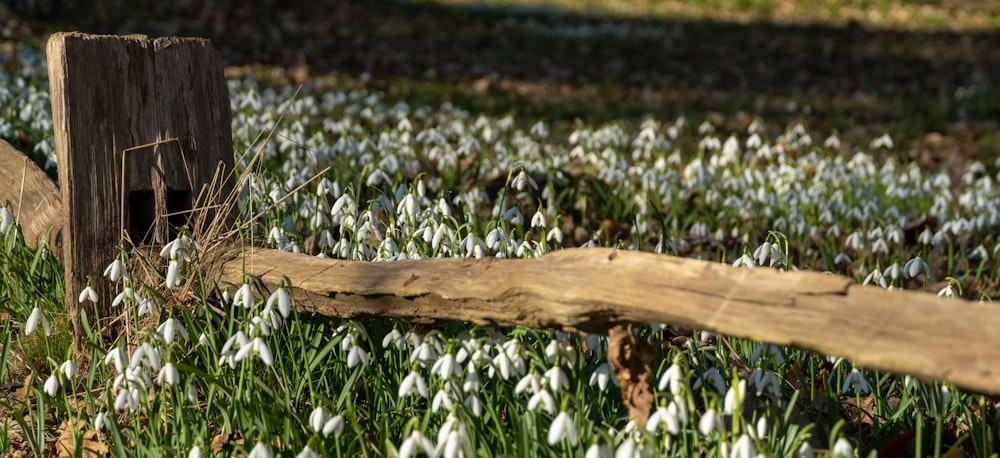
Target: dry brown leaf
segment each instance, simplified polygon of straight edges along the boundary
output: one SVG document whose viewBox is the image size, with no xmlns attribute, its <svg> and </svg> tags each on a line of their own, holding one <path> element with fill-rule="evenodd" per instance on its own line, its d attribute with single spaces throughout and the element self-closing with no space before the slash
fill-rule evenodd
<svg viewBox="0 0 1000 458">
<path fill-rule="evenodd" d="M 638 427 L 644 428 L 646 424 L 654 402 L 654 398 L 649 386 L 649 380 L 651 373 L 650 363 L 653 359 L 653 351 L 648 343 L 636 338 L 631 325 L 617 325 L 609 330 L 608 361 L 620 383 L 623 403 L 628 407 L 630 417 Z"/>
<path fill-rule="evenodd" d="M 66 420 L 59 426 L 57 430 L 61 431 L 59 436 L 55 443 L 54 452 L 54 456 L 61 458 L 72 458 L 76 457 L 76 434 L 87 426 L 83 420 Z M 109 452 L 109 447 L 95 431 L 89 430 L 80 435 L 82 455 L 84 457 L 98 457 L 107 455 Z"/>
</svg>

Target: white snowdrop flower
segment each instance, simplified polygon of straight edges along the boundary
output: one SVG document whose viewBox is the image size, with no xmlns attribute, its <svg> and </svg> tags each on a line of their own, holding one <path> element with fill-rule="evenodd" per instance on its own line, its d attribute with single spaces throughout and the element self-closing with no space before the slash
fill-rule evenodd
<svg viewBox="0 0 1000 458">
<path fill-rule="evenodd" d="M 547 227 L 547 223 L 546 218 L 544 214 L 540 209 L 533 216 L 531 220 L 531 228 L 540 228 L 544 229 Z"/>
<path fill-rule="evenodd" d="M 488 369 L 488 375 L 492 378 L 498 372 L 503 380 L 508 380 L 510 377 L 513 370 L 513 364 L 510 357 L 505 352 L 501 351 L 492 359 L 492 363 Z"/>
<path fill-rule="evenodd" d="M 279 287 L 270 295 L 266 303 L 266 307 L 270 308 L 275 304 L 277 304 L 279 312 L 283 318 L 287 318 L 291 311 L 291 299 L 285 288 Z"/>
<path fill-rule="evenodd" d="M 103 275 L 109 279 L 112 283 L 117 282 L 121 278 L 129 279 L 127 269 L 123 262 L 119 259 L 116 259 L 110 263 L 104 271 Z"/>
<path fill-rule="evenodd" d="M 170 260 L 168 264 L 168 268 L 166 277 L 165 284 L 166 289 L 171 289 L 175 287 L 180 285 L 180 275 L 179 262 L 176 260 Z"/>
<path fill-rule="evenodd" d="M 841 145 L 840 141 L 836 134 L 832 134 L 827 137 L 824 143 L 824 147 L 828 149 L 839 149 Z"/>
<path fill-rule="evenodd" d="M 110 428 L 112 426 L 111 422 L 112 422 L 111 418 L 107 416 L 104 412 L 99 412 L 94 418 L 93 427 L 95 431 L 100 432 Z"/>
<path fill-rule="evenodd" d="M 555 243 L 562 243 L 564 236 L 562 230 L 558 227 L 552 227 L 546 234 L 546 241 L 550 242 L 555 241 Z"/>
<path fill-rule="evenodd" d="M 946 405 L 950 402 L 951 398 L 951 394 L 948 385 L 941 385 L 940 390 L 940 401 L 942 405 Z"/>
<path fill-rule="evenodd" d="M 446 430 L 442 429 L 443 434 L 439 434 L 439 442 L 435 451 L 438 454 L 446 458 L 471 457 L 475 455 L 466 434 L 457 430 Z"/>
<path fill-rule="evenodd" d="M 916 278 L 923 276 L 925 279 L 930 277 L 930 267 L 921 257 L 917 256 L 905 263 L 903 270 L 905 277 L 910 278 Z"/>
<path fill-rule="evenodd" d="M 405 439 L 399 448 L 399 458 L 408 458 L 417 456 L 418 453 L 423 452 L 431 457 L 436 457 L 436 449 L 434 443 L 424 436 L 420 431 L 414 430 L 407 439 Z"/>
<path fill-rule="evenodd" d="M 428 396 L 428 391 L 427 386 L 422 376 L 417 371 L 413 370 L 402 381 L 399 388 L 398 395 L 400 398 L 415 394 L 425 398 Z"/>
<path fill-rule="evenodd" d="M 389 331 L 383 339 L 382 344 L 383 348 L 387 348 L 391 345 L 398 350 L 402 350 L 406 348 L 406 340 L 398 329 L 394 327 L 393 329 Z"/>
<path fill-rule="evenodd" d="M 318 406 L 310 413 L 308 421 L 311 428 L 317 433 L 321 433 L 326 423 L 330 418 L 329 412 L 321 406 Z"/>
<path fill-rule="evenodd" d="M 532 125 L 529 132 L 536 139 L 540 140 L 545 138 L 549 136 L 549 130 L 547 126 L 544 121 L 538 121 Z"/>
<path fill-rule="evenodd" d="M 548 382 L 550 389 L 554 392 L 558 392 L 560 388 L 563 390 L 569 390 L 569 380 L 565 373 L 562 370 L 560 366 L 554 366 L 545 371 L 543 376 Z"/>
<path fill-rule="evenodd" d="M 167 362 L 161 369 L 156 379 L 156 383 L 160 385 L 166 384 L 169 385 L 176 385 L 179 381 L 179 372 L 175 365 L 171 362 Z"/>
<path fill-rule="evenodd" d="M 861 373 L 857 368 L 852 368 L 851 372 L 848 375 L 842 385 L 841 390 L 841 394 L 846 394 L 852 391 L 856 394 L 860 395 L 864 395 L 870 392 L 870 388 L 867 382 Z"/>
<path fill-rule="evenodd" d="M 296 456 L 296 458 L 319 458 L 322 456 L 315 451 L 311 449 L 311 447 L 307 444 Z"/>
<path fill-rule="evenodd" d="M 454 405 L 454 400 L 448 389 L 442 389 L 437 391 L 432 400 L 431 408 L 432 412 L 436 413 L 442 409 L 451 410 Z"/>
<path fill-rule="evenodd" d="M 870 149 L 878 149 L 882 148 L 891 149 L 895 146 L 894 145 L 892 138 L 887 133 L 873 140 L 870 144 Z"/>
<path fill-rule="evenodd" d="M 233 306 L 241 306 L 245 308 L 251 308 L 255 302 L 253 290 L 251 285 L 247 283 L 244 283 L 233 296 Z"/>
<path fill-rule="evenodd" d="M 585 453 L 585 458 L 613 458 L 612 451 L 606 446 L 608 445 L 594 443 L 590 446 Z"/>
<path fill-rule="evenodd" d="M 953 285 L 953 283 L 949 281 L 948 285 L 941 289 L 937 294 L 938 297 L 950 298 L 955 297 L 958 295 Z"/>
<path fill-rule="evenodd" d="M 757 454 L 756 449 L 749 435 L 743 434 L 735 443 L 730 454 L 730 458 L 755 458 Z"/>
<path fill-rule="evenodd" d="M 530 399 L 527 405 L 528 410 L 535 410 L 540 408 L 551 416 L 555 411 L 555 402 L 551 394 L 547 390 L 543 389 L 534 393 Z"/>
<path fill-rule="evenodd" d="M 704 436 L 709 436 L 714 431 L 721 433 L 724 433 L 724 426 L 721 419 L 716 410 L 710 408 L 704 413 L 699 421 L 698 428 L 699 432 Z"/>
<path fill-rule="evenodd" d="M 96 291 L 92 286 L 88 285 L 81 292 L 78 299 L 78 303 L 82 303 L 86 300 L 96 304 L 98 300 L 98 295 Z"/>
<path fill-rule="evenodd" d="M 522 169 L 515 177 L 512 181 L 511 185 L 515 190 L 519 191 L 523 191 L 530 185 L 532 189 L 537 190 L 538 188 L 537 182 L 524 170 Z"/>
<path fill-rule="evenodd" d="M 882 274 L 890 280 L 895 281 L 904 276 L 902 267 L 897 263 L 892 263 Z"/>
<path fill-rule="evenodd" d="M 345 421 L 341 415 L 335 415 L 324 423 L 322 431 L 323 435 L 326 436 L 333 434 L 335 439 L 339 439 L 343 434 L 345 426 Z"/>
<path fill-rule="evenodd" d="M 571 417 L 565 411 L 561 411 L 555 418 L 550 426 L 548 434 L 548 441 L 549 445 L 554 446 L 565 438 L 569 441 L 571 445 L 575 447 L 578 442 L 578 433 Z"/>
<path fill-rule="evenodd" d="M 636 441 L 638 440 L 632 437 L 628 437 L 622 440 L 615 452 L 615 458 L 643 458 L 650 457 L 651 453 L 649 449 L 644 447 Z"/>
<path fill-rule="evenodd" d="M 474 394 L 469 394 L 464 400 L 463 404 L 473 416 L 478 418 L 482 416 L 482 404 L 479 398 Z"/>
<path fill-rule="evenodd" d="M 113 365 L 117 373 L 122 373 L 125 367 L 123 361 L 125 358 L 122 351 L 119 347 L 114 347 L 108 351 L 104 359 L 104 365 Z"/>
<path fill-rule="evenodd" d="M 934 234 L 929 228 L 925 228 L 917 237 L 917 241 L 923 245 L 927 246 L 932 244 L 934 238 Z"/>
<path fill-rule="evenodd" d="M 781 380 L 775 372 L 759 368 L 755 368 L 751 374 L 750 381 L 750 385 L 756 387 L 756 395 L 759 396 L 766 393 L 776 398 L 780 396 L 781 384 Z"/>
<path fill-rule="evenodd" d="M 754 431 L 757 439 L 762 441 L 767 439 L 768 427 L 768 423 L 766 417 L 760 417 L 756 423 L 756 427 Z"/>
<path fill-rule="evenodd" d="M 76 377 L 78 373 L 78 368 L 74 361 L 70 360 L 67 360 L 59 365 L 59 371 L 63 373 L 67 379 L 72 379 Z"/>
<path fill-rule="evenodd" d="M 193 384 L 187 384 L 185 391 L 185 395 L 189 402 L 194 403 L 198 403 L 199 394 L 197 386 Z"/>
<path fill-rule="evenodd" d="M 120 411 L 127 409 L 133 413 L 138 407 L 139 401 L 133 392 L 128 389 L 122 389 L 116 398 L 115 405 L 115 410 Z"/>
<path fill-rule="evenodd" d="M 435 361 L 432 367 L 431 372 L 438 375 L 441 379 L 447 379 L 453 376 L 457 377 L 461 376 L 461 370 L 455 359 L 454 355 L 450 353 L 447 353 Z"/>
<path fill-rule="evenodd" d="M 475 393 L 482 389 L 482 385 L 479 374 L 476 370 L 470 370 L 466 375 L 464 379 L 462 388 L 463 392 L 470 393 Z"/>
<path fill-rule="evenodd" d="M 138 299 L 137 315 L 140 317 L 144 316 L 148 314 L 155 314 L 156 310 L 154 302 L 145 298 L 146 297 L 137 296 L 139 300 Z"/>
<path fill-rule="evenodd" d="M 761 343 L 757 345 L 752 354 L 750 360 L 752 364 L 756 362 L 763 356 L 768 356 L 776 363 L 780 365 L 785 363 L 785 359 L 783 353 L 780 347 L 770 344 Z"/>
<path fill-rule="evenodd" d="M 697 378 L 694 384 L 693 389 L 699 389 L 704 385 L 708 385 L 715 389 L 720 395 L 726 394 L 727 388 L 725 380 L 717 367 L 710 367 Z"/>
<path fill-rule="evenodd" d="M 40 308 L 36 306 L 32 311 L 27 320 L 25 326 L 25 335 L 30 335 L 35 330 L 39 323 L 41 323 L 43 327 L 44 333 L 46 336 L 50 336 L 50 326 L 48 321 L 45 317 Z"/>
<path fill-rule="evenodd" d="M 272 458 L 269 449 L 261 442 L 257 442 L 251 450 L 247 456 L 247 458 Z"/>
<path fill-rule="evenodd" d="M 112 307 L 117 307 L 122 303 L 126 301 L 134 302 L 136 297 L 131 287 L 125 287 L 113 300 Z"/>
<path fill-rule="evenodd" d="M 58 378 L 57 374 L 53 373 L 47 379 L 44 384 L 43 388 L 45 393 L 52 397 L 57 395 L 60 387 Z"/>
<path fill-rule="evenodd" d="M 746 391 L 746 380 L 742 379 L 737 384 L 731 387 L 727 392 L 724 401 L 724 412 L 728 415 L 733 414 L 735 408 L 742 405 L 746 397 L 745 395 Z"/>
<path fill-rule="evenodd" d="M 541 388 L 543 379 L 535 370 L 523 376 L 515 386 L 515 393 L 520 394 L 525 392 L 534 393 L 538 392 Z"/>
<path fill-rule="evenodd" d="M 171 317 L 166 320 L 157 327 L 157 331 L 163 338 L 164 343 L 168 345 L 173 343 L 176 335 L 180 335 L 183 340 L 188 341 L 189 339 L 186 328 L 178 321 Z"/>
<path fill-rule="evenodd" d="M 973 259 L 988 260 L 989 256 L 988 252 L 985 247 L 981 243 L 977 247 L 972 250 L 968 256 L 968 259 L 972 260 Z"/>
<path fill-rule="evenodd" d="M 835 257 L 834 262 L 835 264 L 840 265 L 844 264 L 849 265 L 854 261 L 846 253 L 842 252 Z"/>
<path fill-rule="evenodd" d="M 7 207 L 0 207 L 0 233 L 6 233 L 9 228 L 14 227 L 15 223 L 13 215 Z"/>
<path fill-rule="evenodd" d="M 811 446 L 807 441 L 803 441 L 797 451 L 797 458 L 814 458 L 815 454 Z"/>
<path fill-rule="evenodd" d="M 747 254 L 748 253 L 744 253 L 732 263 L 732 267 L 741 267 L 751 269 L 753 269 L 755 266 L 754 258 Z"/>
<path fill-rule="evenodd" d="M 866 276 L 863 282 L 863 285 L 867 285 L 873 282 L 879 286 L 883 288 L 888 288 L 888 282 L 886 278 L 882 274 L 880 270 L 876 267 L 875 269 Z"/>
<path fill-rule="evenodd" d="M 835 443 L 833 448 L 831 452 L 831 455 L 836 458 L 851 458 L 855 456 L 854 452 L 854 448 L 848 439 L 844 438 L 839 438 Z"/>
<path fill-rule="evenodd" d="M 676 396 L 680 394 L 681 386 L 682 388 L 683 373 L 680 365 L 675 362 L 666 370 L 659 380 L 658 388 L 661 392 L 665 390 L 669 387 L 671 394 Z"/>
<path fill-rule="evenodd" d="M 676 407 L 672 413 L 668 408 L 660 406 L 649 416 L 646 427 L 647 431 L 654 433 L 661 428 L 671 435 L 678 435 L 680 424 L 676 414 Z"/>
<path fill-rule="evenodd" d="M 611 378 L 611 369 L 608 363 L 603 363 L 595 368 L 589 379 L 588 384 L 592 386 L 596 385 L 601 391 L 605 391 Z"/>
</svg>

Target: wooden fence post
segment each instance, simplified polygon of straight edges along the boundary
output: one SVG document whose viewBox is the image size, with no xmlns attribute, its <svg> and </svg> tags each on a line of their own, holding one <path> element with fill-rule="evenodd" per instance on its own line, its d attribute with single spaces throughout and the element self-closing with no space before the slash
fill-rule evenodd
<svg viewBox="0 0 1000 458">
<path fill-rule="evenodd" d="M 66 219 L 63 248 L 65 268 L 66 304 L 76 342 L 82 335 L 78 296 L 91 280 L 99 295 L 98 305 L 84 309 L 93 324 L 96 311 L 104 324 L 114 318 L 112 286 L 100 278 L 106 266 L 117 256 L 119 248 L 134 245 L 161 245 L 171 238 L 176 227 L 186 223 L 184 216 L 219 169 L 228 179 L 233 169 L 230 99 L 223 75 L 221 57 L 208 40 L 195 38 L 152 38 L 142 35 L 116 36 L 56 33 L 48 39 L 47 55 L 56 148 L 63 209 Z M 232 187 L 230 180 L 214 198 L 227 196 Z M 199 205 L 213 205 L 211 201 L 200 201 Z"/>
</svg>

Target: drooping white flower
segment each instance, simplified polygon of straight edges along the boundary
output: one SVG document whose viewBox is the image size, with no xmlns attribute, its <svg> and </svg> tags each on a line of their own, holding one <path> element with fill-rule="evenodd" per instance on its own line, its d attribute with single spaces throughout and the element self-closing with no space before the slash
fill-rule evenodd
<svg viewBox="0 0 1000 458">
<path fill-rule="evenodd" d="M 116 259 L 110 263 L 104 271 L 103 275 L 107 277 L 110 282 L 114 283 L 120 279 L 123 278 L 128 279 L 128 274 L 127 269 L 123 262 L 119 259 Z"/>
<path fill-rule="evenodd" d="M 418 453 L 423 452 L 432 457 L 436 457 L 436 449 L 434 443 L 429 439 L 423 435 L 420 431 L 414 430 L 407 439 L 405 439 L 399 448 L 399 458 L 408 458 L 417 456 Z"/>
<path fill-rule="evenodd" d="M 44 392 L 51 397 L 55 397 L 58 393 L 60 385 L 57 374 L 53 373 L 47 379 L 44 384 Z"/>
<path fill-rule="evenodd" d="M 78 299 L 78 303 L 82 303 L 86 300 L 96 304 L 98 300 L 98 295 L 96 291 L 92 286 L 88 285 L 81 292 Z"/>
<path fill-rule="evenodd" d="M 542 389 L 532 395 L 527 405 L 528 410 L 535 410 L 540 407 L 542 410 L 550 415 L 555 412 L 555 401 L 551 394 L 546 389 Z"/>
<path fill-rule="evenodd" d="M 549 445 L 554 446 L 564 439 L 569 440 L 570 444 L 575 447 L 578 441 L 578 433 L 571 417 L 565 411 L 561 411 L 555 418 L 550 426 L 548 434 L 548 441 Z"/>
<path fill-rule="evenodd" d="M 319 458 L 322 456 L 315 451 L 311 449 L 311 447 L 307 444 L 296 456 L 296 458 Z"/>
<path fill-rule="evenodd" d="M 277 303 L 279 312 L 283 318 L 287 318 L 291 311 L 291 300 L 289 295 L 284 288 L 277 288 L 269 297 L 266 303 L 266 307 L 271 307 Z"/>
<path fill-rule="evenodd" d="M 725 429 L 720 416 L 719 416 L 714 408 L 710 408 L 704 413 L 699 421 L 698 428 L 699 432 L 704 436 L 709 436 L 714 431 L 721 433 L 723 433 Z"/>
<path fill-rule="evenodd" d="M 247 456 L 247 458 L 270 458 L 271 454 L 268 448 L 261 442 L 257 442 L 251 450 Z"/>
<path fill-rule="evenodd" d="M 862 373 L 856 368 L 852 368 L 851 372 L 848 375 L 842 385 L 841 392 L 842 394 L 846 394 L 852 391 L 860 396 L 870 392 L 870 388 Z"/>
<path fill-rule="evenodd" d="M 160 370 L 155 382 L 161 385 L 165 384 L 170 385 L 176 385 L 180 379 L 179 372 L 175 365 L 171 362 L 167 362 Z"/>
<path fill-rule="evenodd" d="M 44 334 L 49 337 L 50 333 L 50 325 L 39 307 L 35 307 L 32 311 L 27 320 L 25 326 L 25 335 L 30 335 L 38 325 L 40 322 L 43 326 Z"/>
<path fill-rule="evenodd" d="M 398 395 L 400 398 L 414 394 L 417 394 L 425 398 L 428 396 L 428 391 L 426 383 L 420 373 L 413 369 L 402 381 L 399 388 Z"/>
<path fill-rule="evenodd" d="M 836 441 L 832 450 L 831 455 L 836 458 L 849 458 L 854 457 L 854 448 L 848 439 L 842 437 Z"/>
<path fill-rule="evenodd" d="M 78 373 L 78 368 L 74 361 L 70 360 L 66 360 L 59 366 L 59 371 L 63 373 L 67 379 L 72 379 L 76 377 Z"/>
<path fill-rule="evenodd" d="M 330 416 L 328 411 L 323 406 L 318 406 L 310 413 L 308 421 L 310 426 L 314 432 L 318 433 L 322 432 L 324 427 Z"/>
<path fill-rule="evenodd" d="M 756 448 L 749 435 L 743 434 L 735 443 L 731 452 L 730 457 L 735 458 L 755 458 L 757 454 Z"/>
</svg>

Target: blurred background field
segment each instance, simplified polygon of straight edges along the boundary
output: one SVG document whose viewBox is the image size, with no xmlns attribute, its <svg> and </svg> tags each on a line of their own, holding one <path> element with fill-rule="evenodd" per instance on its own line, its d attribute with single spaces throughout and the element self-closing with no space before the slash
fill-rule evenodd
<svg viewBox="0 0 1000 458">
<path fill-rule="evenodd" d="M 903 141 L 898 150 L 926 168 L 960 169 L 976 158 L 991 165 L 1000 152 L 1000 59 L 1000 3 L 972 1 L 720 0 L 607 2 L 534 0 L 411 2 L 324 1 L 308 2 L 186 0 L 177 2 L 107 0 L 91 2 L 48 0 L 15 0 L 0 10 L 5 32 L 1 49 L 9 64 L 18 44 L 25 41 L 41 43 L 52 30 L 210 37 L 223 54 L 229 76 L 251 75 L 275 83 L 324 83 L 343 88 L 373 88 L 416 105 L 436 106 L 447 101 L 462 109 L 489 114 L 514 113 L 527 123 L 543 118 L 558 131 L 577 122 L 640 121 L 645 115 L 667 120 L 683 114 L 695 125 L 707 118 L 724 129 L 744 130 L 755 115 L 765 119 L 772 134 L 802 120 L 814 132 L 838 131 L 846 151 L 886 131 Z"/>
</svg>

